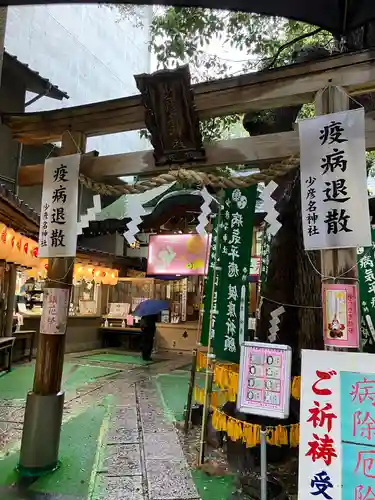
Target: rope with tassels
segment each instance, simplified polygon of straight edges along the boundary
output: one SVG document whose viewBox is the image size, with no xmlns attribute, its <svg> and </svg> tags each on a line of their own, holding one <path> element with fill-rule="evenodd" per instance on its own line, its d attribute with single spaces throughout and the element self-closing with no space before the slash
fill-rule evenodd
<svg viewBox="0 0 375 500">
<path fill-rule="evenodd" d="M 79 177 L 80 183 L 87 188 L 101 195 L 117 195 L 142 193 L 146 191 L 157 187 L 175 182 L 185 185 L 191 185 L 210 186 L 217 189 L 224 188 L 244 188 L 262 182 L 268 182 L 277 178 L 285 175 L 291 170 L 297 167 L 300 161 L 298 157 L 292 156 L 287 159 L 271 165 L 260 172 L 243 177 L 231 177 L 217 176 L 213 174 L 192 170 L 180 169 L 171 171 L 152 178 L 142 180 L 134 184 L 111 185 L 95 181 L 81 174 Z"/>
<path fill-rule="evenodd" d="M 213 383 L 221 389 L 226 391 L 228 401 L 236 401 L 238 388 L 239 365 L 234 363 L 226 363 L 218 361 L 214 369 Z M 300 398 L 300 392 L 301 376 L 296 376 L 292 378 L 291 391 L 291 396 L 298 401 Z M 197 353 L 197 371 L 205 370 L 207 365 L 207 354 L 201 351 Z"/>
</svg>

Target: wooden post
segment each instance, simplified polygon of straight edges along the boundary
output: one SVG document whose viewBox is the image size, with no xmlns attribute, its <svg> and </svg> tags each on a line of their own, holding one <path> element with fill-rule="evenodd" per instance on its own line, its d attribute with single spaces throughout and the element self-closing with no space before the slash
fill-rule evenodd
<svg viewBox="0 0 375 500">
<path fill-rule="evenodd" d="M 15 302 L 16 280 L 17 276 L 17 264 L 9 264 L 8 277 L 8 284 L 6 293 L 7 295 L 6 304 L 5 321 L 5 325 L 4 336 L 8 337 L 12 336 L 13 318 L 14 314 Z"/>
<path fill-rule="evenodd" d="M 345 273 L 341 278 L 335 279 L 325 279 L 324 283 L 355 283 L 358 277 L 357 264 L 357 255 L 356 248 L 349 248 L 347 249 L 334 249 L 321 251 L 321 272 L 324 277 L 335 277 L 340 276 Z M 348 110 L 349 108 L 349 96 L 342 90 L 334 86 L 330 86 L 317 93 L 315 100 L 315 109 L 317 115 L 321 115 Z M 360 317 L 357 318 L 358 323 L 357 328 L 360 333 Z M 349 350 L 336 348 L 333 350 Z"/>
<path fill-rule="evenodd" d="M 61 386 L 64 358 L 66 330 L 64 334 L 52 335 L 40 334 L 36 360 L 33 391 L 28 394 L 25 415 L 19 466 L 20 474 L 26 476 L 38 476 L 54 470 L 58 467 L 58 456 L 64 400 L 64 395 L 61 391 Z M 75 257 L 57 257 L 49 259 L 48 268 L 47 287 L 71 290 Z M 65 132 L 62 137 L 61 156 L 84 152 L 86 139 L 83 134 Z M 68 315 L 69 307 L 65 313 Z M 41 442 L 45 444 L 40 448 Z"/>
<path fill-rule="evenodd" d="M 59 393 L 61 386 L 65 346 L 66 331 L 64 335 L 46 335 L 40 334 L 36 360 L 33 391 L 35 394 L 46 395 Z M 71 289 L 72 284 L 73 272 L 75 258 L 71 257 L 61 258 L 57 257 L 55 258 L 50 258 L 48 262 L 47 287 L 56 288 Z M 84 134 L 65 132 L 62 137 L 61 156 L 84 152 L 86 140 Z"/>
</svg>

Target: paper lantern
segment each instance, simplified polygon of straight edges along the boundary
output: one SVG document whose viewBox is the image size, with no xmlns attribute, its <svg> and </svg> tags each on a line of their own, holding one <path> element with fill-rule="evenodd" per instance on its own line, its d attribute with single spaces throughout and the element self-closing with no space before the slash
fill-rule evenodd
<svg viewBox="0 0 375 500">
<path fill-rule="evenodd" d="M 7 238 L 8 230 L 9 230 L 5 224 L 0 223 L 0 259 L 3 260 L 9 251 L 9 247 L 7 243 Z"/>
<path fill-rule="evenodd" d="M 108 268 L 104 268 L 104 276 L 103 283 L 109 285 L 111 284 L 111 277 L 112 269 Z"/>
<path fill-rule="evenodd" d="M 16 263 L 21 263 L 22 259 L 22 237 L 20 234 L 13 231 L 13 233 L 10 237 L 9 240 L 10 242 L 9 251 L 5 258 L 7 262 Z M 8 230 L 7 233 L 8 235 Z"/>
<path fill-rule="evenodd" d="M 33 240 L 28 238 L 23 238 L 22 247 L 22 255 L 23 261 L 21 264 L 27 267 L 33 267 L 37 268 L 39 264 L 37 256 L 38 254 L 38 247 L 37 243 Z"/>
<path fill-rule="evenodd" d="M 94 268 L 91 266 L 87 266 L 85 270 L 84 277 L 85 281 L 92 281 L 93 279 L 93 274 Z"/>
<path fill-rule="evenodd" d="M 103 272 L 102 268 L 95 268 L 94 271 L 94 279 L 96 283 L 98 283 L 102 282 L 103 278 Z"/>
<path fill-rule="evenodd" d="M 112 285 L 116 285 L 118 282 L 118 277 L 119 271 L 117 270 L 112 270 L 112 272 L 110 274 L 111 278 L 110 283 Z"/>
<path fill-rule="evenodd" d="M 37 263 L 38 275 L 41 279 L 45 279 L 47 277 L 48 265 L 48 259 L 37 258 Z"/>
<path fill-rule="evenodd" d="M 29 251 L 30 241 L 32 241 L 25 237 L 23 238 L 22 239 L 21 244 L 20 259 L 18 263 L 22 265 L 22 266 L 31 267 L 30 264 Z"/>
</svg>

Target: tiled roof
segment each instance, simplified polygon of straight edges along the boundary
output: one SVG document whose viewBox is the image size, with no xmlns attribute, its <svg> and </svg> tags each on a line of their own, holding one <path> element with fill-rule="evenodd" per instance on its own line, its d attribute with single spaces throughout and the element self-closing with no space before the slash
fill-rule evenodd
<svg viewBox="0 0 375 500">
<path fill-rule="evenodd" d="M 33 222 L 38 225 L 40 221 L 40 217 L 38 213 L 29 205 L 22 200 L 14 193 L 10 190 L 3 184 L 0 184 L 0 195 L 1 199 L 5 201 L 15 209 L 22 213 L 26 217 Z"/>
<path fill-rule="evenodd" d="M 69 98 L 68 94 L 60 89 L 58 86 L 52 84 L 48 79 L 43 77 L 36 71 L 30 68 L 28 64 L 21 62 L 16 56 L 9 53 L 5 49 L 4 53 L 3 66 L 3 72 L 7 71 L 15 73 L 25 81 L 26 87 L 29 91 L 37 94 L 41 94 L 48 91 L 48 97 L 60 100 Z"/>
</svg>

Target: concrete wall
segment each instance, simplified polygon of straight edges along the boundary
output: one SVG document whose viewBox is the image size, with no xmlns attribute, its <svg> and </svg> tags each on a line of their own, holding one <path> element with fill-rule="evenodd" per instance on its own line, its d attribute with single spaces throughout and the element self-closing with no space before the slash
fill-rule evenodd
<svg viewBox="0 0 375 500">
<path fill-rule="evenodd" d="M 134 26 L 134 19 L 121 20 L 116 7 L 84 5 L 49 5 L 9 7 L 5 43 L 6 49 L 70 95 L 70 99 L 62 102 L 44 98 L 29 107 L 27 111 L 36 111 L 83 104 L 130 95 L 138 92 L 132 75 L 150 71 L 150 55 L 148 50 L 149 28 L 152 16 L 152 7 L 145 7 L 142 11 L 143 28 Z M 108 154 L 132 151 L 147 147 L 146 141 L 142 140 L 136 132 L 89 139 L 88 149 L 97 149 L 102 154 Z"/>
</svg>

